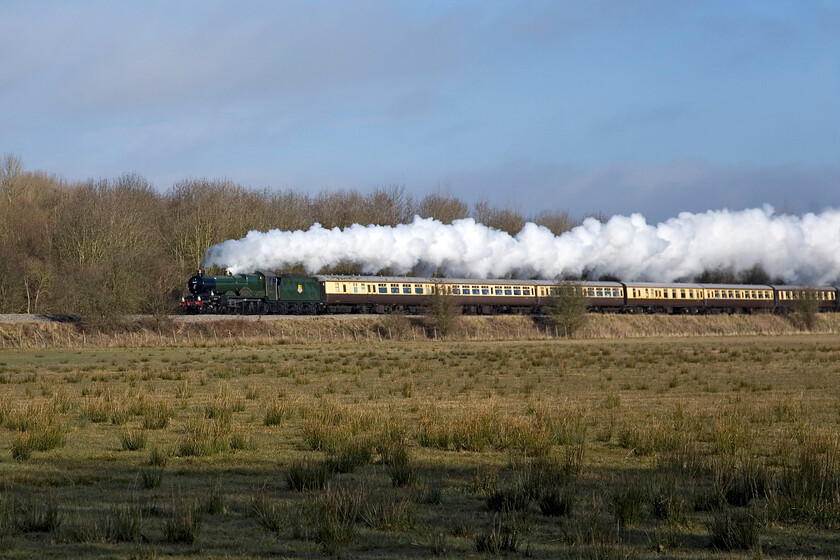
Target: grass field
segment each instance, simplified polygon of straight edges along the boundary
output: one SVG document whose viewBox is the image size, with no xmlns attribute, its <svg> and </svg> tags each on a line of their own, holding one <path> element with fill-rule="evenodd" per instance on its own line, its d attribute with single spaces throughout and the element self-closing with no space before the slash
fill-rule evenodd
<svg viewBox="0 0 840 560">
<path fill-rule="evenodd" d="M 167 345 L 163 340 L 131 347 L 40 347 L 0 349 L 0 556 L 12 558 L 301 557 L 343 556 L 357 558 L 498 556 L 549 558 L 830 558 L 840 549 L 840 339 L 836 335 L 650 338 L 626 340 L 443 341 L 345 340 L 306 344 L 212 337 Z"/>
</svg>

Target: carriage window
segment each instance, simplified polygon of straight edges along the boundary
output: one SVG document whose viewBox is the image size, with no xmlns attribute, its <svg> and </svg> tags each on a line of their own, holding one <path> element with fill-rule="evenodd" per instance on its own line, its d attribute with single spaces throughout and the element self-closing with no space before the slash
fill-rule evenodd
<svg viewBox="0 0 840 560">
<path fill-rule="evenodd" d="M 495 288 L 494 289 L 494 294 L 497 295 L 503 295 L 503 291 L 501 287 L 497 287 Z"/>
<path fill-rule="evenodd" d="M 472 286 L 472 294 L 474 295 L 478 295 L 480 294 L 480 290 L 478 286 Z"/>
<path fill-rule="evenodd" d="M 523 289 L 523 295 L 532 295 L 532 293 L 531 288 L 526 288 L 528 287 L 524 288 Z"/>
<path fill-rule="evenodd" d="M 412 292 L 411 285 L 409 284 L 403 284 L 402 287 L 402 292 L 406 294 L 411 294 Z"/>
<path fill-rule="evenodd" d="M 347 284 L 342 284 L 342 288 L 344 293 L 347 293 Z"/>
<path fill-rule="evenodd" d="M 391 293 L 394 293 L 399 294 L 400 292 L 399 284 L 391 284 Z"/>
<path fill-rule="evenodd" d="M 481 289 L 481 294 L 484 295 L 489 295 L 490 293 L 490 288 L 487 286 L 482 286 Z"/>
<path fill-rule="evenodd" d="M 455 295 L 460 295 L 461 291 L 459 286 L 454 286 L 452 289 L 452 294 Z"/>
<path fill-rule="evenodd" d="M 601 288 L 596 288 L 596 296 L 599 297 L 603 297 L 603 289 Z"/>
<path fill-rule="evenodd" d="M 387 285 L 385 284 L 378 284 L 378 292 L 381 293 L 387 293 Z"/>
<path fill-rule="evenodd" d="M 513 295 L 521 295 L 521 288 L 519 287 L 514 287 L 513 290 Z"/>
<path fill-rule="evenodd" d="M 504 294 L 507 295 L 512 295 L 512 288 L 507 286 L 505 287 L 504 288 Z"/>
</svg>

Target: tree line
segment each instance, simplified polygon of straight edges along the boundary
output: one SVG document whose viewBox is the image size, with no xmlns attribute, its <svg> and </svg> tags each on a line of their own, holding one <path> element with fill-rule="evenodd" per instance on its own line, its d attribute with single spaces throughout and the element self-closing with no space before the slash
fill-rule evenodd
<svg viewBox="0 0 840 560">
<path fill-rule="evenodd" d="M 0 163 L 0 313 L 43 313 L 106 316 L 120 314 L 169 312 L 182 294 L 187 278 L 201 265 L 205 249 L 217 243 L 244 236 L 249 230 L 307 229 L 317 222 L 326 228 L 347 227 L 355 223 L 391 225 L 410 222 L 414 215 L 434 218 L 446 223 L 469 217 L 488 226 L 516 235 L 527 220 L 545 226 L 558 235 L 580 224 L 565 211 L 546 211 L 530 217 L 513 208 L 496 206 L 485 200 L 471 205 L 444 191 L 416 199 L 402 186 L 378 187 L 367 193 L 351 190 L 326 190 L 313 195 L 293 190 L 275 191 L 247 189 L 229 180 L 183 179 L 164 192 L 158 192 L 146 178 L 133 172 L 115 178 L 72 182 L 45 172 L 25 170 L 18 156 L 6 154 Z"/>
</svg>

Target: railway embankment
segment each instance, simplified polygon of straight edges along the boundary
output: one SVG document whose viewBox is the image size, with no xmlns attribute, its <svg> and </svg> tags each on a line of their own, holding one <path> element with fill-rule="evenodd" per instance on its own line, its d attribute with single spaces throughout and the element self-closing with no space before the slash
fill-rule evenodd
<svg viewBox="0 0 840 560">
<path fill-rule="evenodd" d="M 758 315 L 669 316 L 665 315 L 608 315 L 590 314 L 581 328 L 568 337 L 562 329 L 535 318 L 519 316 L 460 317 L 444 338 L 426 317 L 388 316 L 320 316 L 316 317 L 254 316 L 243 317 L 211 316 L 132 317 L 106 323 L 88 323 L 65 317 L 0 315 L 0 348 L 68 347 L 205 346 L 240 344 L 297 344 L 364 341 L 386 342 L 390 341 L 467 340 L 541 340 L 634 339 L 680 337 L 809 335 L 840 334 L 840 314 L 820 314 L 808 329 L 795 316 Z"/>
</svg>

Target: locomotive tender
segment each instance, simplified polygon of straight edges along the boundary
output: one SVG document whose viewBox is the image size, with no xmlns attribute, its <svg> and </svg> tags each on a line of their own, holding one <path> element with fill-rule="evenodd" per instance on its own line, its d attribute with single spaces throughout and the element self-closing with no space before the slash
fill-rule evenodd
<svg viewBox="0 0 840 560">
<path fill-rule="evenodd" d="M 250 274 L 206 275 L 201 271 L 187 281 L 190 295 L 181 299 L 181 309 L 194 313 L 251 314 L 387 313 L 397 311 L 413 314 L 422 312 L 432 294 L 445 294 L 466 314 L 543 314 L 556 292 L 558 282 L 543 280 L 429 278 L 326 275 L 279 275 L 266 271 L 257 271 Z M 578 293 L 587 297 L 589 310 L 593 312 L 699 314 L 722 313 L 784 313 L 796 309 L 802 299 L 812 300 L 819 311 L 840 311 L 840 288 L 832 287 L 638 282 L 581 281 L 570 283 Z"/>
</svg>

